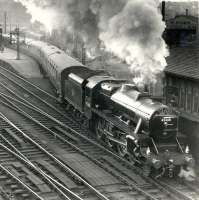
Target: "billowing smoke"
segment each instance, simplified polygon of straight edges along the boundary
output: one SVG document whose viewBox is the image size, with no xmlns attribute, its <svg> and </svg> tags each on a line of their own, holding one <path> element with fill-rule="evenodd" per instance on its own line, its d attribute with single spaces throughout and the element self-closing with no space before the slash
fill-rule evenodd
<svg viewBox="0 0 199 200">
<path fill-rule="evenodd" d="M 59 19 L 59 12 L 56 12 L 56 10 L 54 10 L 48 2 L 49 1 L 38 0 L 34 1 L 30 0 L 14 0 L 15 2 L 19 2 L 24 6 L 26 7 L 27 11 L 27 13 L 31 14 L 32 18 L 32 22 L 38 21 L 39 22 L 45 25 L 46 29 L 49 31 L 51 31 L 53 27 L 56 28 L 57 28 L 57 21 L 55 20 Z"/>
<path fill-rule="evenodd" d="M 45 25 L 48 30 L 64 28 L 69 33 L 77 33 L 81 36 L 87 47 L 91 49 L 96 47 L 102 44 L 106 51 L 110 52 L 129 64 L 135 82 L 155 82 L 157 73 L 158 74 L 163 70 L 166 65 L 165 57 L 169 54 L 162 38 L 162 34 L 165 28 L 165 25 L 162 21 L 162 16 L 158 10 L 159 0 L 80 0 L 14 0 L 21 3 L 27 8 L 27 12 L 31 14 L 33 21 L 37 20 Z"/>
<path fill-rule="evenodd" d="M 196 179 L 196 175 L 195 170 L 191 167 L 187 167 L 187 169 L 186 170 L 181 167 L 180 172 L 178 175 L 179 177 L 186 180 L 186 181 L 190 181 L 190 182 L 195 180 Z"/>
<path fill-rule="evenodd" d="M 68 33 L 74 34 L 78 34 L 78 36 L 81 36 L 85 43 L 89 46 L 95 46 L 98 42 L 98 34 L 97 19 L 97 15 L 93 13 L 90 7 L 92 0 L 13 0 L 19 2 L 26 7 L 27 11 L 32 17 L 32 22 L 39 21 L 37 22 L 43 23 L 49 33 L 54 29 L 63 30 L 67 30 Z"/>
<path fill-rule="evenodd" d="M 104 43 L 107 50 L 112 52 L 120 58 L 124 60 L 131 66 L 130 68 L 132 72 L 135 76 L 134 81 L 139 83 L 142 82 L 156 81 L 155 76 L 162 71 L 166 65 L 165 58 L 168 54 L 165 43 L 162 38 L 162 34 L 165 28 L 165 24 L 161 20 L 161 16 L 157 9 L 159 3 L 157 1 L 153 0 L 148 1 L 144 0 L 130 0 L 125 2 L 124 6 L 118 12 L 114 13 L 115 9 L 114 6 L 110 6 L 110 10 L 107 12 L 114 15 L 105 17 L 107 11 L 108 5 L 104 4 L 101 10 L 101 16 L 99 25 L 101 30 L 100 34 L 100 38 Z"/>
</svg>

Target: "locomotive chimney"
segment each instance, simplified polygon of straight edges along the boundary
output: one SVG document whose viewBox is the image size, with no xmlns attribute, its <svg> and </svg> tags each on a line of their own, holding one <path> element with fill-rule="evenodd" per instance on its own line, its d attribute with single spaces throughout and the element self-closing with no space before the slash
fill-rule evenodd
<svg viewBox="0 0 199 200">
<path fill-rule="evenodd" d="M 161 7 L 162 15 L 162 20 L 165 21 L 165 1 L 162 1 L 162 9 Z"/>
</svg>

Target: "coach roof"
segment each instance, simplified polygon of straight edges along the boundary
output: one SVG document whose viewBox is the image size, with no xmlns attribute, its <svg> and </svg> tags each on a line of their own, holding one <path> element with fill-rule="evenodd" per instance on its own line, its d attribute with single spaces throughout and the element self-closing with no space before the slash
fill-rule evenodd
<svg viewBox="0 0 199 200">
<path fill-rule="evenodd" d="M 57 70 L 60 74 L 61 72 L 62 71 L 67 68 L 72 67 L 79 66 L 84 67 L 84 65 L 80 63 L 80 62 L 69 56 L 64 52 L 60 50 L 58 51 L 60 52 L 56 52 L 50 55 L 49 56 L 50 60 L 56 65 L 57 69 Z"/>
</svg>

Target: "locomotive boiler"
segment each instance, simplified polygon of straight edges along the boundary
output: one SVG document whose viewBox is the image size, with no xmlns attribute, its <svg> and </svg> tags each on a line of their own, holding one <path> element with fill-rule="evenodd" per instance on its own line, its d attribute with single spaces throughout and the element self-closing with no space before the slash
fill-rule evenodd
<svg viewBox="0 0 199 200">
<path fill-rule="evenodd" d="M 67 109 L 69 109 L 85 124 L 95 133 L 97 139 L 107 145 L 107 148 L 115 150 L 119 155 L 128 159 L 141 167 L 146 175 L 153 174 L 157 176 L 168 175 L 171 177 L 178 173 L 182 168 L 185 170 L 194 165 L 194 160 L 190 154 L 188 145 L 186 143 L 186 138 L 178 132 L 178 118 L 171 108 L 153 100 L 148 93 L 140 91 L 137 86 L 133 83 L 110 76 L 107 72 L 99 70 L 93 70 L 86 67 L 76 60 L 65 54 L 65 52 L 45 42 L 30 41 L 25 45 L 21 49 L 39 61 L 54 87 L 60 99 Z"/>
</svg>

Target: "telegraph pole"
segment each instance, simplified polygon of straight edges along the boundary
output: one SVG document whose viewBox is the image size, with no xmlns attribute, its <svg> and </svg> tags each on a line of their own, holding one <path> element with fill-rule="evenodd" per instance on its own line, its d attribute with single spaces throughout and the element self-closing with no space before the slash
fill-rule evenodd
<svg viewBox="0 0 199 200">
<path fill-rule="evenodd" d="M 2 35 L 3 31 L 1 23 L 0 25 L 0 49 L 2 52 L 3 43 L 3 39 Z"/>
<path fill-rule="evenodd" d="M 2 25 L 0 23 L 0 46 L 2 46 L 2 36 L 3 30 L 2 29 Z"/>
<path fill-rule="evenodd" d="M 4 32 L 6 35 L 7 31 L 7 12 L 5 10 L 4 15 Z"/>
<path fill-rule="evenodd" d="M 16 28 L 17 42 L 17 60 L 20 60 L 20 47 L 19 34 L 20 36 L 19 28 Z"/>
<path fill-rule="evenodd" d="M 82 55 L 81 56 L 82 60 L 82 64 L 85 65 L 86 65 L 86 50 L 85 45 L 86 44 L 82 43 Z"/>
<path fill-rule="evenodd" d="M 9 40 L 10 44 L 12 44 L 12 36 L 13 34 L 10 30 L 10 42 Z"/>
<path fill-rule="evenodd" d="M 76 58 L 78 58 L 78 34 L 75 34 L 74 32 L 73 37 L 73 46 L 72 55 Z"/>
</svg>

